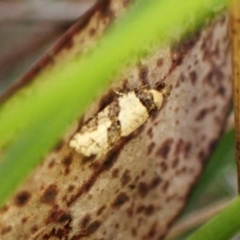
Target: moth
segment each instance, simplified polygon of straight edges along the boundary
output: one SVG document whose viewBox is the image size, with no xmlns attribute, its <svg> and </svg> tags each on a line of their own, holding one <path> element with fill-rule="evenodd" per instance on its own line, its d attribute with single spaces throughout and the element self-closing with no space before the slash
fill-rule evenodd
<svg viewBox="0 0 240 240">
<path fill-rule="evenodd" d="M 74 135 L 69 144 L 69 146 L 77 152 L 85 157 L 100 157 L 107 153 L 122 137 L 126 137 L 147 121 L 150 116 L 155 112 L 160 109 L 164 101 L 169 94 L 169 89 L 163 82 L 156 84 L 153 89 L 147 86 L 142 86 L 126 93 L 115 92 L 118 96 L 117 98 L 100 112 L 96 116 L 83 126 L 79 132 Z"/>
</svg>

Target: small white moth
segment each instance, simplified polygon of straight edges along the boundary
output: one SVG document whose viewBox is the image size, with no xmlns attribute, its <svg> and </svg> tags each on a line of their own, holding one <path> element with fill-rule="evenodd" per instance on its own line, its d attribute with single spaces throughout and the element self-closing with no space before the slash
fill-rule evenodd
<svg viewBox="0 0 240 240">
<path fill-rule="evenodd" d="M 158 83 L 155 88 L 143 87 L 138 88 L 125 94 L 118 93 L 119 97 L 100 112 L 91 120 L 87 124 L 83 126 L 79 132 L 75 134 L 69 144 L 71 148 L 75 149 L 77 152 L 86 157 L 92 157 L 94 156 L 99 157 L 107 153 L 121 138 L 129 135 L 140 126 L 145 123 L 152 114 L 162 106 L 164 100 L 169 94 L 169 90 L 164 83 Z"/>
</svg>

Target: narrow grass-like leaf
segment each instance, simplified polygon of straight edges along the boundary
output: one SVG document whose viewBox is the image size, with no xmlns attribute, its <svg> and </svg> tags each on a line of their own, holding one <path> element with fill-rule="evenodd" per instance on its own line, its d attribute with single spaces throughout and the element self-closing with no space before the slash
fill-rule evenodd
<svg viewBox="0 0 240 240">
<path fill-rule="evenodd" d="M 240 232 L 240 198 L 237 198 L 227 207 L 224 210 L 211 220 L 198 230 L 194 232 L 191 236 L 186 239 L 188 240 L 224 240 L 229 239 L 235 235 L 239 230 Z"/>
</svg>

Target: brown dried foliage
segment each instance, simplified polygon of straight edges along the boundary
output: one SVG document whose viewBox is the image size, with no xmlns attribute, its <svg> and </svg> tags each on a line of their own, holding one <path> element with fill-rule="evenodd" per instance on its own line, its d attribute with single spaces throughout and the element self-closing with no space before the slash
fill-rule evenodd
<svg viewBox="0 0 240 240">
<path fill-rule="evenodd" d="M 95 101 L 83 118 L 75 123 L 58 145 L 44 160 L 1 210 L 0 219 L 0 238 L 4 240 L 9 239 L 113 239 L 162 239 L 166 233 L 170 225 L 182 209 L 193 186 L 222 131 L 229 110 L 231 95 L 229 49 L 225 15 L 217 17 L 200 32 L 189 39 L 174 46 L 170 46 L 157 51 L 151 56 L 141 59 L 135 64 L 122 71 L 121 75 L 105 94 Z M 171 89 L 171 94 L 162 109 L 144 125 L 122 141 L 116 146 L 104 157 L 90 161 L 83 161 L 79 155 L 69 148 L 68 143 L 70 138 L 84 122 L 112 100 L 112 87 L 126 91 L 147 83 L 151 86 L 163 79 Z M 75 55 L 80 53 L 97 39 L 114 19 L 124 11 L 128 1 L 124 0 L 100 1 L 92 11 L 84 16 L 62 39 L 47 57 L 43 58 L 37 66 L 23 78 L 19 85 L 6 95 L 5 99 L 32 80 L 34 75 L 46 72 L 56 64 L 60 64 Z M 57 54 L 54 58 L 50 57 L 53 53 Z"/>
</svg>

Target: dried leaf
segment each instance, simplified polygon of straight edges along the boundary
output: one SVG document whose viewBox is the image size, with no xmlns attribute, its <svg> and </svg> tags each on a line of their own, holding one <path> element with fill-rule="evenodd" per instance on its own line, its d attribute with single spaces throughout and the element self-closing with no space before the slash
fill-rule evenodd
<svg viewBox="0 0 240 240">
<path fill-rule="evenodd" d="M 229 47 L 226 25 L 227 19 L 223 13 L 205 27 L 201 32 L 182 42 L 157 51 L 151 56 L 141 59 L 124 70 L 105 95 L 101 96 L 91 107 L 84 117 L 77 121 L 63 138 L 60 144 L 51 152 L 18 190 L 14 197 L 2 208 L 0 218 L 1 239 L 109 239 L 162 239 L 170 225 L 182 209 L 193 186 L 222 131 L 229 109 L 231 98 Z M 164 80 L 171 89 L 171 93 L 161 110 L 145 124 L 129 136 L 124 139 L 105 156 L 98 159 L 86 161 L 78 154 L 69 148 L 69 140 L 87 120 L 111 102 L 113 98 L 113 90 L 119 89 L 124 92 L 145 84 L 152 86 Z M 79 32 L 71 38 L 67 37 L 63 38 L 64 45 L 60 44 L 52 51 L 59 54 L 53 60 L 58 64 L 69 59 L 65 54 L 67 50 L 69 58 L 82 51 L 90 45 L 100 36 L 111 21 L 111 16 L 118 16 L 124 9 L 126 0 L 103 2 L 83 18 L 78 28 L 73 28 L 69 33 Z M 22 80 L 21 87 L 35 74 L 37 69 L 48 64 L 51 58 L 44 58 L 40 64 Z M 53 66 L 47 65 L 42 74 Z M 66 46 L 66 42 L 72 47 L 68 49 L 61 47 Z M 79 48 L 78 42 L 82 42 L 82 49 Z"/>
</svg>

